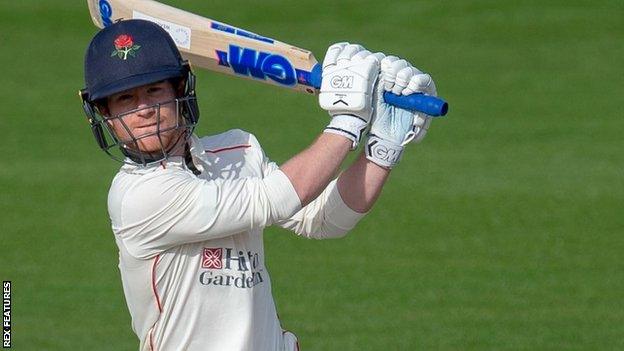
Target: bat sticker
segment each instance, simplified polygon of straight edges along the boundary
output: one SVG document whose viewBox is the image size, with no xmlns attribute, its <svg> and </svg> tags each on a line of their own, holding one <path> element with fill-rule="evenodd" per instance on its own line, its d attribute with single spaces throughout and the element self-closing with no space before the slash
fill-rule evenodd
<svg viewBox="0 0 624 351">
<path fill-rule="evenodd" d="M 192 32 L 190 28 L 157 18 L 147 15 L 138 11 L 134 10 L 133 13 L 133 19 L 141 19 L 151 21 L 159 25 L 168 32 L 178 47 L 190 50 L 191 44 L 191 34 Z"/>
<path fill-rule="evenodd" d="M 254 33 L 246 31 L 233 27 L 220 23 L 212 21 L 211 24 L 211 28 L 217 30 L 247 38 L 248 38 L 271 44 L 273 44 L 274 40 L 270 38 L 264 37 Z"/>
<path fill-rule="evenodd" d="M 297 84 L 297 77 L 293 66 L 288 59 L 281 55 L 264 52 L 249 48 L 244 48 L 230 43 L 228 52 L 216 50 L 219 65 L 229 67 L 237 74 L 263 80 L 270 79 L 282 85 L 291 86 Z"/>
<path fill-rule="evenodd" d="M 100 0 L 98 4 L 99 8 L 100 17 L 101 17 L 103 25 L 106 27 L 112 24 L 112 19 L 111 21 L 112 13 L 112 7 L 108 1 L 104 0 Z"/>
</svg>

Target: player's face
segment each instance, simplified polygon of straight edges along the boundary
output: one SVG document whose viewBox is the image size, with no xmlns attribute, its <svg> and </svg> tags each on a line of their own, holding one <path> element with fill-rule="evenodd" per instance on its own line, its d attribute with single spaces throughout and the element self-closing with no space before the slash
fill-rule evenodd
<svg viewBox="0 0 624 351">
<path fill-rule="evenodd" d="M 120 92 L 107 98 L 107 107 L 109 118 L 109 122 L 120 141 L 135 150 L 138 146 L 139 151 L 149 153 L 170 149 L 179 138 L 181 131 L 175 128 L 179 121 L 177 105 L 175 101 L 176 96 L 174 88 L 169 81 L 163 81 Z M 132 137 L 138 140 L 136 144 L 132 142 Z"/>
</svg>

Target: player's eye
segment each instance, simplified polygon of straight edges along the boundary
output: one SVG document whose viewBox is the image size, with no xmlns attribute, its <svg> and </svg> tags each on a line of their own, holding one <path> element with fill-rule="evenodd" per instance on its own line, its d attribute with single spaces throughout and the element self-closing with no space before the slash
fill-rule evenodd
<svg viewBox="0 0 624 351">
<path fill-rule="evenodd" d="M 123 94 L 118 96 L 114 99 L 118 102 L 120 102 L 122 103 L 131 101 L 133 97 L 132 96 L 131 94 Z"/>
<path fill-rule="evenodd" d="M 161 81 L 148 86 L 147 91 L 150 94 L 155 94 L 162 93 L 165 89 L 165 81 Z"/>
<path fill-rule="evenodd" d="M 150 86 L 152 87 L 148 88 L 148 93 L 152 94 L 161 92 L 163 89 L 162 87 L 158 86 Z"/>
</svg>

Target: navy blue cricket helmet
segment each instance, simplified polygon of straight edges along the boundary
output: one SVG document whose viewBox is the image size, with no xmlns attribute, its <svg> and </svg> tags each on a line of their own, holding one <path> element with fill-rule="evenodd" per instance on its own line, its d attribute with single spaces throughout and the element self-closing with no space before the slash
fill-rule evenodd
<svg viewBox="0 0 624 351">
<path fill-rule="evenodd" d="M 110 152 L 114 147 L 118 147 L 124 156 L 143 164 L 160 161 L 168 157 L 168 151 L 164 146 L 160 153 L 145 155 L 138 151 L 137 139 L 133 139 L 130 143 L 119 140 L 106 121 L 116 116 L 107 116 L 101 113 L 101 106 L 106 103 L 106 97 L 126 90 L 165 80 L 178 81 L 185 81 L 184 94 L 175 100 L 182 120 L 178 127 L 186 129 L 185 138 L 189 137 L 199 118 L 199 111 L 195 95 L 195 79 L 188 62 L 184 60 L 170 35 L 156 23 L 144 20 L 133 19 L 116 22 L 98 32 L 93 38 L 88 46 L 84 61 L 85 87 L 80 93 L 85 111 L 98 145 L 113 158 L 120 159 Z"/>
</svg>

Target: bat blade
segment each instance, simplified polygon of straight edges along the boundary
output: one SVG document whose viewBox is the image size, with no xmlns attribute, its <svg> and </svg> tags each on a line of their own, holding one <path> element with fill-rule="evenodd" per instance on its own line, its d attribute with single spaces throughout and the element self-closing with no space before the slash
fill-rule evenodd
<svg viewBox="0 0 624 351">
<path fill-rule="evenodd" d="M 153 21 L 165 29 L 174 40 L 184 58 L 188 60 L 196 67 L 251 79 L 311 94 L 319 92 L 311 80 L 311 73 L 317 61 L 311 52 L 288 44 L 170 6 L 152 0 L 87 0 L 92 21 L 100 29 L 122 19 L 143 19 Z"/>
<path fill-rule="evenodd" d="M 184 58 L 189 60 L 193 66 L 250 79 L 310 94 L 318 94 L 321 81 L 321 68 L 314 56 L 310 51 L 263 36 L 189 12 L 151 0 L 87 0 L 88 6 L 93 23 L 99 28 L 103 28 L 121 19 L 143 19 L 153 21 L 165 29 L 174 40 Z M 446 114 L 448 106 L 443 100 L 435 97 L 419 94 L 419 99 L 394 95 L 391 99 L 385 98 L 391 104 L 437 116 Z"/>
</svg>

